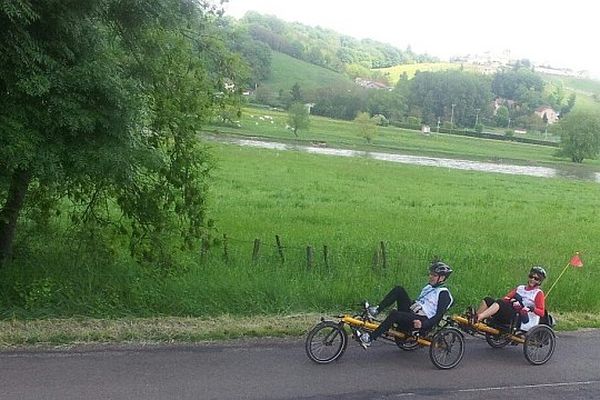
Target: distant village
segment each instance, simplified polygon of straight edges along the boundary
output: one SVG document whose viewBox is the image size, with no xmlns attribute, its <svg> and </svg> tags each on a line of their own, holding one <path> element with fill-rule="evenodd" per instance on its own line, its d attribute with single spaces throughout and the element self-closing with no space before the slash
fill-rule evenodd
<svg viewBox="0 0 600 400">
<path fill-rule="evenodd" d="M 508 50 L 498 54 L 489 51 L 482 54 L 470 54 L 463 56 L 452 57 L 449 61 L 455 63 L 469 64 L 475 66 L 481 73 L 491 75 L 497 72 L 504 67 L 510 66 L 514 64 L 516 60 L 512 59 L 510 55 L 510 51 Z M 589 71 L 581 70 L 577 71 L 567 68 L 559 68 L 544 64 L 534 64 L 534 68 L 536 72 L 553 75 L 562 76 L 568 76 L 586 79 L 590 78 Z M 362 87 L 372 89 L 383 89 L 390 90 L 393 88 L 384 83 L 358 77 L 355 80 L 355 84 Z"/>
<path fill-rule="evenodd" d="M 511 58 L 510 51 L 506 50 L 498 54 L 489 51 L 482 54 L 471 54 L 464 56 L 452 57 L 449 61 L 457 63 L 471 64 L 480 67 L 483 73 L 488 74 L 493 74 L 503 67 L 509 66 L 514 64 L 516 60 Z M 577 71 L 567 68 L 559 68 L 544 64 L 534 64 L 534 68 L 536 72 L 547 74 L 563 76 L 570 76 L 580 78 L 589 78 L 590 76 L 589 72 L 584 70 Z"/>
</svg>

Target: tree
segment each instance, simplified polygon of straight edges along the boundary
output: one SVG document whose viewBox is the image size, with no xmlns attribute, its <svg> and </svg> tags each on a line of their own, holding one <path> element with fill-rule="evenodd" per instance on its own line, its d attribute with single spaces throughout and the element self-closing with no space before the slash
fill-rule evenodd
<svg viewBox="0 0 600 400">
<path fill-rule="evenodd" d="M 597 112 L 593 113 L 588 111 L 583 111 L 577 110 L 570 113 L 558 123 L 558 131 L 561 136 L 560 150 L 559 154 L 568 157 L 575 163 L 582 163 L 585 158 L 596 158 L 600 152 L 600 114 Z"/>
<path fill-rule="evenodd" d="M 301 130 L 308 129 L 310 121 L 309 118 L 309 113 L 307 108 L 304 104 L 300 103 L 294 103 L 289 107 L 288 114 L 288 124 L 292 127 L 294 135 L 298 137 L 298 131 Z"/>
<path fill-rule="evenodd" d="M 408 114 L 420 115 L 424 123 L 436 124 L 439 119 L 447 121 L 451 120 L 453 126 L 473 126 L 473 118 L 479 109 L 485 114 L 492 97 L 490 90 L 490 85 L 487 77 L 467 72 L 454 70 L 434 72 L 419 72 L 409 83 L 409 91 L 407 99 L 409 107 Z M 405 85 L 397 85 L 398 90 Z"/>
<path fill-rule="evenodd" d="M 237 83 L 238 58 L 228 53 L 214 26 L 219 14 L 207 1 L 168 0 L 58 1 L 12 0 L 0 7 L 0 170 L 0 264 L 10 255 L 21 212 L 48 217 L 50 208 L 58 208 L 60 200 L 66 199 L 74 205 L 71 220 L 79 224 L 93 223 L 116 227 L 130 238 L 133 251 L 145 255 L 154 254 L 171 232 L 180 232 L 179 239 L 188 245 L 206 234 L 210 225 L 204 202 L 211 162 L 206 150 L 196 139 L 196 131 L 221 105 L 238 96 L 229 83 Z"/>
<path fill-rule="evenodd" d="M 365 112 L 359 112 L 354 121 L 358 128 L 360 136 L 366 139 L 369 144 L 372 143 L 373 138 L 377 135 L 377 121 L 371 118 L 370 117 L 369 113 Z"/>
<path fill-rule="evenodd" d="M 499 107 L 498 108 L 496 112 L 495 121 L 497 127 L 506 127 L 508 126 L 509 116 L 509 111 L 507 107 L 503 105 Z"/>
<path fill-rule="evenodd" d="M 292 103 L 297 103 L 302 102 L 304 101 L 304 97 L 301 89 L 299 84 L 296 82 L 292 87 L 290 91 L 291 99 Z"/>
<path fill-rule="evenodd" d="M 565 104 L 560 110 L 560 115 L 559 113 L 560 118 L 562 118 L 566 116 L 573 108 L 575 104 L 576 100 L 576 95 L 577 94 L 573 93 L 569 96 L 566 106 Z"/>
</svg>

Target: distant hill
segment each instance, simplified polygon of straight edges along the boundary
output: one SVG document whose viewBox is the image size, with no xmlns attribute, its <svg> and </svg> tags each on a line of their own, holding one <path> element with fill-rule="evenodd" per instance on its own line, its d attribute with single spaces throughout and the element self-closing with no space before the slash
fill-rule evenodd
<svg viewBox="0 0 600 400">
<path fill-rule="evenodd" d="M 264 15 L 250 10 L 239 22 L 253 39 L 260 41 L 268 45 L 272 50 L 287 54 L 295 58 L 339 72 L 345 72 L 349 65 L 357 65 L 368 69 L 387 67 L 404 63 L 437 61 L 437 58 L 424 54 L 418 54 L 413 52 L 410 47 L 403 50 L 389 44 L 369 39 L 359 39 L 338 33 L 332 30 L 320 27 L 314 27 L 295 22 L 291 23 L 282 20 L 272 15 Z"/>
<path fill-rule="evenodd" d="M 289 91 L 294 84 L 298 83 L 302 90 L 306 92 L 314 91 L 319 88 L 326 87 L 339 87 L 352 86 L 355 84 L 346 75 L 300 60 L 279 52 L 273 52 L 271 68 L 271 76 L 262 83 L 276 93 L 280 90 Z"/>
<path fill-rule="evenodd" d="M 554 83 L 561 83 L 565 89 L 571 90 L 577 93 L 584 94 L 590 96 L 600 97 L 600 81 L 591 79 L 580 78 L 567 76 L 562 76 L 546 74 L 541 73 L 541 76 L 547 81 Z"/>
<path fill-rule="evenodd" d="M 477 71 L 481 71 L 479 67 L 471 64 L 465 64 L 446 62 L 438 62 L 434 63 L 416 63 L 396 65 L 396 66 L 386 68 L 374 69 L 374 71 L 378 71 L 383 75 L 388 77 L 389 83 L 393 85 L 398 81 L 403 73 L 406 73 L 408 79 L 412 79 L 417 71 L 423 72 L 428 71 L 434 72 L 439 71 L 450 70 L 464 68 L 465 70 L 477 72 Z"/>
</svg>

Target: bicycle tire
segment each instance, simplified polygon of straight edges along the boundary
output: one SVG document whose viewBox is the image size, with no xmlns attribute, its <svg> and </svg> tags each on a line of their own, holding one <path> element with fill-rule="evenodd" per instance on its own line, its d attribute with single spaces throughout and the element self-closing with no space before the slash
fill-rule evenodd
<svg viewBox="0 0 600 400">
<path fill-rule="evenodd" d="M 443 328 L 434 334 L 431 340 L 431 344 L 429 350 L 430 358 L 433 364 L 439 369 L 451 369 L 457 366 L 463 358 L 465 347 L 464 337 L 461 331 L 452 327 L 447 328 Z"/>
<path fill-rule="evenodd" d="M 348 342 L 348 335 L 342 324 L 331 321 L 324 321 L 319 323 L 308 332 L 305 344 L 305 350 L 308 357 L 314 362 L 318 364 L 327 364 L 337 360 L 342 356 L 346 349 Z"/>
<path fill-rule="evenodd" d="M 542 365 L 549 361 L 555 351 L 556 343 L 556 337 L 553 329 L 546 325 L 540 324 L 528 331 L 525 337 L 525 342 L 523 346 L 524 355 L 528 362 L 534 365 Z"/>
</svg>

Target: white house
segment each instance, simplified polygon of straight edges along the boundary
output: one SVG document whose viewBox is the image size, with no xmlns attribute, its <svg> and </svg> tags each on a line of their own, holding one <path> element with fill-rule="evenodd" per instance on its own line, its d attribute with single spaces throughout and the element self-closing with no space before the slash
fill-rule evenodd
<svg viewBox="0 0 600 400">
<path fill-rule="evenodd" d="M 535 110 L 535 114 L 539 116 L 539 117 L 543 119 L 545 115 L 548 122 L 548 124 L 552 124 L 558 121 L 558 113 L 552 108 L 548 106 L 541 106 Z"/>
</svg>

